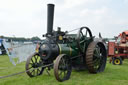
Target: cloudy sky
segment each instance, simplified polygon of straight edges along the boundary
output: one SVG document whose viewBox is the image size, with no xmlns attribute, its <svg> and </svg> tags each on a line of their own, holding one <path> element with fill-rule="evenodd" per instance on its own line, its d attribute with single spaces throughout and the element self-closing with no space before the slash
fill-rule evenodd
<svg viewBox="0 0 128 85">
<path fill-rule="evenodd" d="M 70 30 L 78 28 L 82 26 L 86 26 L 90 28 L 93 34 L 93 35 L 98 36 L 98 33 L 101 32 L 102 36 L 105 37 L 112 37 L 119 34 L 121 32 L 125 30 L 128 30 L 128 0 L 0 0 L 0 35 L 8 36 L 25 37 L 30 37 L 37 36 L 41 38 L 43 33 L 44 34 L 46 33 L 47 19 L 47 4 L 49 3 L 53 3 L 57 6 L 55 6 L 54 29 L 56 30 L 57 26 L 62 27 L 62 30 Z"/>
</svg>

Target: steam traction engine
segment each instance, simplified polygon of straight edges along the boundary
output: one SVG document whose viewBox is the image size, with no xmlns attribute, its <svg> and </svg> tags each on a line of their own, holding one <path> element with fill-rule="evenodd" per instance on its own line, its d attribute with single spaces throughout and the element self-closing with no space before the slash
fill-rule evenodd
<svg viewBox="0 0 128 85">
<path fill-rule="evenodd" d="M 112 58 L 110 58 L 110 64 L 111 62 L 115 65 L 121 65 L 123 60 L 128 58 L 128 31 L 125 31 L 121 33 L 118 35 L 118 38 L 117 36 L 115 42 L 109 42 L 108 45 L 108 56 Z"/>
<path fill-rule="evenodd" d="M 70 33 L 66 31 L 66 32 L 61 31 L 61 29 L 59 26 L 57 31 L 53 31 L 53 24 L 54 8 L 54 4 L 48 4 L 48 18 L 47 33 L 43 36 L 47 38 L 42 42 L 41 41 L 40 45 L 36 47 L 38 47 L 39 51 L 28 57 L 26 64 L 26 67 L 27 73 L 30 77 L 34 77 L 42 74 L 45 69 L 47 69 L 49 70 L 53 68 L 54 70 L 55 78 L 59 81 L 61 82 L 69 79 L 72 71 L 72 69 L 79 70 L 83 70 L 88 69 L 90 73 L 96 73 L 104 71 L 106 64 L 106 50 L 104 44 L 98 39 L 95 40 L 89 28 L 87 27 L 80 27 L 77 34 L 68 34 Z"/>
</svg>

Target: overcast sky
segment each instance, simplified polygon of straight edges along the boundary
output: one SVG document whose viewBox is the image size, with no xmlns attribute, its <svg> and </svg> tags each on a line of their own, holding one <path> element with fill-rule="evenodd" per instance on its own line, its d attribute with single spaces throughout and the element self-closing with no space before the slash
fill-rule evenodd
<svg viewBox="0 0 128 85">
<path fill-rule="evenodd" d="M 47 19 L 47 4 L 49 3 L 53 3 L 56 5 L 55 8 L 54 27 L 55 31 L 58 26 L 63 28 L 61 29 L 63 30 L 70 30 L 78 28 L 82 26 L 86 26 L 90 28 L 93 34 L 93 35 L 98 36 L 98 33 L 101 32 L 102 36 L 105 37 L 112 37 L 119 34 L 121 32 L 125 30 L 128 30 L 128 0 L 0 0 L 0 35 L 8 36 L 25 37 L 30 37 L 37 36 L 41 38 L 43 33 L 44 34 L 46 33 Z"/>
</svg>

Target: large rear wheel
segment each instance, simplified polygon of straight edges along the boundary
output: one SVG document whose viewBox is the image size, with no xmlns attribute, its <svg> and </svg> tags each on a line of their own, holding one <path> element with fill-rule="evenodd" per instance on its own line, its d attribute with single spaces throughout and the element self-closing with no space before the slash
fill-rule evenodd
<svg viewBox="0 0 128 85">
<path fill-rule="evenodd" d="M 96 73 L 104 71 L 106 64 L 106 59 L 107 59 L 105 46 L 104 45 L 102 42 L 94 41 L 90 43 L 87 49 L 85 58 L 88 69 L 90 73 Z"/>
</svg>

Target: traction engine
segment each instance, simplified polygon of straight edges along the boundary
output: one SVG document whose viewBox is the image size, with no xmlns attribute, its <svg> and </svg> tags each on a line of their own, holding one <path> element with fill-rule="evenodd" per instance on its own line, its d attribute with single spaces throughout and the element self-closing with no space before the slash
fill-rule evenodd
<svg viewBox="0 0 128 85">
<path fill-rule="evenodd" d="M 26 64 L 26 69 L 28 76 L 33 77 L 40 75 L 45 71 L 43 70 L 49 70 L 53 69 L 54 70 L 54 74 L 56 79 L 61 82 L 69 79 L 72 71 L 72 69 L 77 70 L 83 70 L 87 69 L 90 73 L 94 73 L 103 72 L 105 68 L 106 64 L 106 58 L 107 58 L 106 54 L 106 50 L 104 45 L 102 41 L 98 39 L 95 39 L 94 36 L 92 36 L 91 30 L 87 27 L 82 27 L 78 29 L 78 33 L 76 34 L 70 34 L 68 31 L 64 32 L 63 30 L 62 32 L 60 27 L 58 27 L 57 31 L 53 31 L 53 27 L 54 9 L 54 4 L 48 4 L 48 10 L 47 33 L 42 36 L 47 38 L 37 46 L 38 50 L 38 52 L 36 52 L 30 56 L 28 58 Z"/>
</svg>

